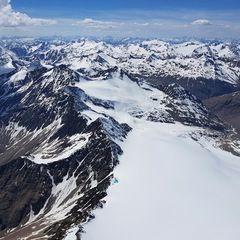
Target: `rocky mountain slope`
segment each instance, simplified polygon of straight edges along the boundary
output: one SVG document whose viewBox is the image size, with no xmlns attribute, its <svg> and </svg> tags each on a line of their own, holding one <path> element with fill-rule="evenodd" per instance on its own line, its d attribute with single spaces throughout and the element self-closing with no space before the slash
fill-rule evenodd
<svg viewBox="0 0 240 240">
<path fill-rule="evenodd" d="M 207 107 L 219 117 L 223 121 L 231 125 L 239 131 L 240 129 L 240 110 L 239 112 L 240 106 L 240 92 L 233 92 L 235 93 L 231 93 L 211 98 L 205 100 L 204 103 Z"/>
<path fill-rule="evenodd" d="M 239 140 L 233 128 L 237 126 L 233 122 L 226 120 L 205 101 L 200 100 L 239 90 L 239 64 L 240 48 L 238 43 L 203 43 L 199 42 L 169 43 L 157 40 L 137 42 L 108 43 L 84 39 L 76 41 L 50 41 L 17 39 L 19 40 L 1 40 L 0 57 L 0 212 L 0 239 L 50 239 L 54 240 L 61 239 L 82 239 L 83 224 L 94 218 L 93 210 L 103 207 L 109 187 L 117 182 L 114 176 L 115 169 L 124 150 L 124 144 L 130 132 L 136 128 L 138 122 L 155 124 L 166 127 L 181 125 L 184 130 L 176 133 L 199 143 L 206 138 L 210 145 L 218 149 L 224 149 L 239 156 Z"/>
</svg>

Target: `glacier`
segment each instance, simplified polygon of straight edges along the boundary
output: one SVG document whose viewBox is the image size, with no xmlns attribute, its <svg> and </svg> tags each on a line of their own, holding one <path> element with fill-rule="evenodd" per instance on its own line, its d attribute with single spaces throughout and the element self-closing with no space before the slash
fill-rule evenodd
<svg viewBox="0 0 240 240">
<path fill-rule="evenodd" d="M 168 240 L 200 240 L 204 239 L 219 240 L 238 240 L 240 235 L 240 213 L 239 209 L 240 193 L 240 163 L 238 157 L 214 147 L 206 139 L 200 143 L 195 141 L 185 134 L 196 130 L 177 124 L 154 123 L 141 120 L 137 120 L 132 126 L 133 130 L 125 142 L 121 146 L 124 153 L 120 158 L 120 164 L 113 173 L 120 182 L 110 187 L 104 208 L 94 211 L 95 219 L 84 225 L 85 232 L 82 236 L 82 240 L 120 240 L 124 239 L 153 240 L 163 239 Z"/>
</svg>

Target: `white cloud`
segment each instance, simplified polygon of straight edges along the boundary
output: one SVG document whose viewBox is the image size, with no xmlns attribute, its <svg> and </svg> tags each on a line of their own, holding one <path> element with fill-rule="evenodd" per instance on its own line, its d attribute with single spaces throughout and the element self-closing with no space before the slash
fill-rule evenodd
<svg viewBox="0 0 240 240">
<path fill-rule="evenodd" d="M 151 25 L 149 22 L 134 22 L 133 24 L 137 26 L 143 27 L 147 27 Z"/>
<path fill-rule="evenodd" d="M 157 22 L 145 22 L 141 21 L 137 22 L 133 21 L 111 21 L 95 20 L 91 18 L 85 18 L 85 19 L 77 21 L 72 24 L 74 26 L 79 26 L 87 28 L 96 28 L 105 29 L 122 28 L 129 28 L 131 27 L 135 29 L 137 27 L 154 27 L 161 26 L 164 24 Z"/>
<path fill-rule="evenodd" d="M 161 38 L 189 37 L 202 38 L 234 38 L 239 39 L 240 33 L 239 22 L 240 24 L 240 11 L 189 11 L 182 10 L 174 11 L 139 11 L 135 10 L 127 11 L 104 11 L 94 12 L 86 18 L 81 19 L 61 17 L 57 18 L 57 24 L 53 25 L 54 21 L 43 19 L 37 19 L 29 16 L 23 13 L 18 13 L 14 8 L 13 10 L 8 0 L 0 0 L 0 29 L 1 36 L 49 36 L 56 35 L 71 36 L 75 35 L 100 37 L 111 36 L 119 38 L 132 37 Z M 36 25 L 45 25 L 41 27 L 36 27 Z M 16 26 L 27 26 L 25 27 L 14 27 Z M 1 27 L 2 26 L 9 26 L 7 27 Z"/>
<path fill-rule="evenodd" d="M 44 19 L 36 18 L 32 18 L 26 14 L 24 13 L 19 12 L 15 12 L 12 8 L 10 1 L 11 0 L 0 0 L 0 26 L 3 27 L 17 27 L 22 26 L 45 25 L 49 25 L 54 24 L 57 22 L 54 20 Z"/>
<path fill-rule="evenodd" d="M 123 24 L 119 22 L 115 22 L 105 21 L 95 20 L 91 18 L 86 18 L 86 19 L 78 21 L 74 23 L 73 22 L 73 26 L 81 26 L 91 28 L 97 28 L 108 29 L 115 28 Z"/>
<path fill-rule="evenodd" d="M 199 19 L 194 21 L 190 24 L 195 25 L 212 25 L 212 24 L 209 20 L 205 19 Z"/>
</svg>

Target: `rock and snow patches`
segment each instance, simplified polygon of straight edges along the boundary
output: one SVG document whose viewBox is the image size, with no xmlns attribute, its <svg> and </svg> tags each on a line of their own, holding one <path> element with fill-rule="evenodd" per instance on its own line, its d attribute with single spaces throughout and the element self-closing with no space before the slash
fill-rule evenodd
<svg viewBox="0 0 240 240">
<path fill-rule="evenodd" d="M 131 74 L 135 74 L 143 76 L 150 76 L 154 75 L 161 76 L 171 76 L 175 78 L 193 78 L 218 79 L 235 85 L 239 80 L 240 72 L 238 63 L 240 58 L 239 44 L 226 42 L 225 43 L 192 41 L 180 43 L 165 42 L 157 40 L 112 44 L 84 39 L 82 40 L 70 42 L 66 41 L 55 41 L 49 42 L 33 41 L 21 43 L 23 44 L 3 42 L 6 47 L 21 55 L 25 59 L 31 62 L 37 62 L 45 66 L 55 64 L 59 65 L 64 64 L 75 70 L 81 71 L 92 77 L 101 71 L 116 67 L 116 66 Z"/>
<path fill-rule="evenodd" d="M 27 149 L 24 160 L 29 168 L 41 167 L 41 171 L 48 180 L 52 190 L 41 210 L 35 215 L 31 207 L 25 229 L 41 219 L 47 224 L 59 222 L 64 230 L 60 236 L 66 240 L 75 240 L 78 227 L 91 216 L 91 211 L 99 205 L 99 199 L 105 197 L 106 203 L 104 209 L 93 211 L 97 218 L 83 225 L 86 233 L 81 236 L 83 240 L 138 239 L 163 240 L 203 240 L 238 240 L 240 219 L 239 205 L 240 199 L 240 165 L 237 157 L 217 147 L 217 141 L 224 127 L 220 121 L 211 115 L 198 99 L 177 84 L 157 88 L 143 81 L 137 81 L 132 75 L 149 76 L 155 75 L 179 77 L 218 79 L 235 85 L 239 79 L 239 50 L 229 43 L 203 43 L 199 42 L 169 43 L 157 40 L 128 43 L 112 44 L 87 40 L 72 42 L 62 41 L 45 42 L 32 40 L 23 44 L 4 42 L 4 49 L 0 59 L 0 71 L 5 74 L 3 87 L 7 89 L 2 97 L 6 106 L 5 119 L 11 112 L 12 103 L 16 99 L 20 101 L 21 109 L 14 105 L 15 119 L 9 118 L 9 125 L 2 132 L 3 136 L 7 132 L 11 143 L 17 137 L 19 147 L 22 133 L 27 135 L 25 140 L 35 149 Z M 105 191 L 111 182 L 113 174 L 117 180 L 109 189 L 107 197 Z M 58 225 L 54 225 L 51 234 L 58 234 Z M 38 121 L 29 124 L 29 116 L 34 116 Z M 119 159 L 115 157 L 124 151 L 120 159 L 120 165 L 114 169 Z M 44 121 L 36 118 L 40 115 L 45 117 Z M 13 85 L 12 93 L 8 88 Z"/>
</svg>

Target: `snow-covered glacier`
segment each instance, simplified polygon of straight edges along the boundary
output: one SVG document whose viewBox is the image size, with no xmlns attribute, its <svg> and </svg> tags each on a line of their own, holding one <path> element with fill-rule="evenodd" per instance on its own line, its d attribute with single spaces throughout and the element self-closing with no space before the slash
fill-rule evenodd
<svg viewBox="0 0 240 240">
<path fill-rule="evenodd" d="M 171 240 L 179 239 L 190 240 L 194 239 L 199 240 L 206 239 L 227 240 L 225 239 L 237 240 L 240 235 L 239 225 L 240 219 L 239 203 L 240 199 L 240 165 L 239 158 L 216 147 L 213 138 L 201 136 L 202 128 L 191 126 L 185 126 L 179 123 L 173 124 L 147 121 L 146 119 L 136 119 L 128 113 L 130 106 L 150 111 L 152 106 L 148 105 L 149 97 L 137 84 L 125 79 L 112 79 L 108 81 L 92 82 L 86 81 L 79 84 L 88 94 L 118 102 L 118 108 L 111 114 L 121 122 L 127 122 L 132 129 L 127 138 L 121 145 L 124 154 L 120 157 L 120 164 L 113 173 L 117 181 L 113 181 L 112 185 L 109 189 L 105 207 L 94 212 L 96 218 L 84 225 L 85 233 L 81 238 L 85 240 L 92 240 L 96 239 L 103 240 L 142 239 L 156 240 L 160 239 Z M 155 93 L 155 97 L 164 97 L 159 93 Z M 194 140 L 193 136 L 198 136 L 198 141 Z"/>
<path fill-rule="evenodd" d="M 194 239 L 199 240 L 205 239 L 222 240 L 230 239 L 237 240 L 240 235 L 239 225 L 240 219 L 239 203 L 240 199 L 240 165 L 239 158 L 215 148 L 206 140 L 201 143 L 196 142 L 185 134 L 189 131 L 196 131 L 177 124 L 173 125 L 156 123 L 148 123 L 138 120 L 128 138 L 122 147 L 124 153 L 120 160 L 120 165 L 116 169 L 114 173 L 119 182 L 111 186 L 109 190 L 104 209 L 94 211 L 96 218 L 84 226 L 85 232 L 83 240 L 110 240 L 135 239 L 142 240 L 146 239 L 153 240 L 163 239 L 168 240 L 190 240 Z"/>
</svg>

